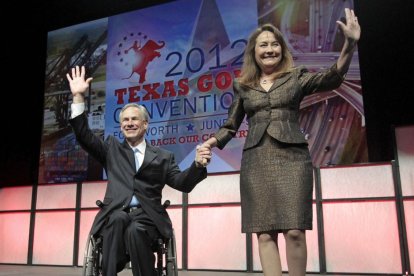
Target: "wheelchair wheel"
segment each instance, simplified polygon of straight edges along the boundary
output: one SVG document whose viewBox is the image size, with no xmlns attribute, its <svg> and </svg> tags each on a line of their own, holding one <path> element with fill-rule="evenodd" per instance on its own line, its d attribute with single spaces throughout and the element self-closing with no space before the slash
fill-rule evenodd
<svg viewBox="0 0 414 276">
<path fill-rule="evenodd" d="M 100 246 L 100 242 L 99 237 L 97 241 L 93 236 L 89 236 L 91 237 L 87 240 L 87 242 L 84 253 L 84 258 L 82 275 L 85 276 L 100 276 L 102 275 L 101 266 L 100 267 L 101 261 L 101 257 L 99 245 Z"/>
<path fill-rule="evenodd" d="M 167 246 L 166 265 L 166 270 L 167 276 L 178 276 L 177 261 L 177 254 L 176 249 L 175 234 L 173 229 L 173 234 L 172 238 L 168 240 Z"/>
</svg>

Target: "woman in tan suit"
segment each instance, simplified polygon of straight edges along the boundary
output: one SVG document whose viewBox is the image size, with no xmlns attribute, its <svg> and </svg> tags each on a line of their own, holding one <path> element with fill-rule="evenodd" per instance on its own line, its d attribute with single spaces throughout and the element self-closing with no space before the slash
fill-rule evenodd
<svg viewBox="0 0 414 276">
<path fill-rule="evenodd" d="M 249 131 L 244 145 L 240 173 L 240 182 L 242 221 L 242 233 L 257 233 L 261 264 L 265 276 L 283 275 L 277 241 L 278 233 L 283 233 L 286 243 L 286 251 L 289 275 L 305 275 L 307 255 L 305 230 L 312 230 L 312 196 L 313 182 L 312 163 L 307 143 L 299 127 L 299 108 L 301 100 L 307 95 L 316 92 L 334 89 L 340 86 L 349 67 L 357 42 L 360 37 L 360 27 L 353 10 L 345 9 L 346 23 L 336 21 L 346 38 L 340 55 L 336 63 L 324 72 L 312 73 L 302 66 L 293 68 L 293 58 L 288 49 L 282 34 L 277 28 L 270 24 L 263 25 L 253 32 L 246 47 L 241 75 L 234 83 L 234 99 L 228 113 L 228 119 L 213 137 L 205 142 L 205 146 L 223 148 L 236 133 L 245 116 L 247 116 Z"/>
</svg>

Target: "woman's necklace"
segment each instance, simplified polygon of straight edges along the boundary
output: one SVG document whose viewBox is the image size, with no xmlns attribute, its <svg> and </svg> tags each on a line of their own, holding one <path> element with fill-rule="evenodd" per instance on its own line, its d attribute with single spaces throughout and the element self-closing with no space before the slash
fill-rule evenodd
<svg viewBox="0 0 414 276">
<path fill-rule="evenodd" d="M 269 84 L 274 82 L 274 80 L 272 79 L 261 79 L 260 82 L 262 84 L 268 84 L 269 82 Z"/>
</svg>

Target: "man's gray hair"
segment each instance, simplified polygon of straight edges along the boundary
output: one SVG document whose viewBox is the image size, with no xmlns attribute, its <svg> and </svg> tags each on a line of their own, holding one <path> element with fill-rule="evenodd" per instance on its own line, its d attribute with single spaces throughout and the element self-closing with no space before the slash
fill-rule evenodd
<svg viewBox="0 0 414 276">
<path fill-rule="evenodd" d="M 149 115 L 147 109 L 142 105 L 141 105 L 134 103 L 129 103 L 125 105 L 124 105 L 119 114 L 119 120 L 121 123 L 121 118 L 123 113 L 127 108 L 134 107 L 139 109 L 140 110 L 140 114 L 142 115 L 144 120 L 148 122 L 149 122 Z"/>
</svg>

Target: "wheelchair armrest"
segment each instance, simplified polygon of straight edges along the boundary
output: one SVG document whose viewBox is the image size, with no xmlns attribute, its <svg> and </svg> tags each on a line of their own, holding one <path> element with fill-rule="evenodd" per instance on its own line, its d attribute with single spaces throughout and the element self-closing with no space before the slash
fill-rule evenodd
<svg viewBox="0 0 414 276">
<path fill-rule="evenodd" d="M 165 209 L 169 207 L 170 203 L 170 200 L 166 200 L 163 204 L 163 206 Z"/>
<path fill-rule="evenodd" d="M 96 203 L 96 205 L 100 208 L 101 208 L 105 205 L 104 204 L 101 200 L 97 200 Z"/>
</svg>

